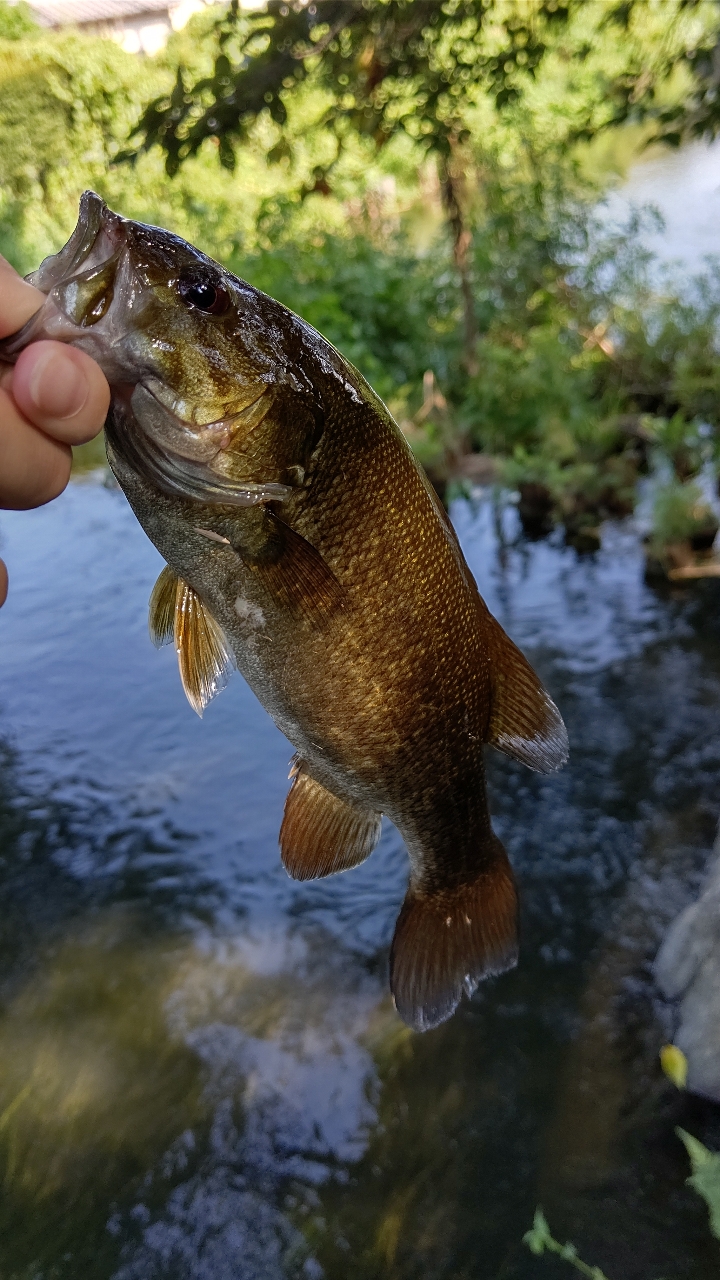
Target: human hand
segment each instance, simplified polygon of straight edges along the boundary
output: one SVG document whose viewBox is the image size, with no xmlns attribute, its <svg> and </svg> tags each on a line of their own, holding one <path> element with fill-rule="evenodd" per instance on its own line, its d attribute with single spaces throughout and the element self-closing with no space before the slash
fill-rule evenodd
<svg viewBox="0 0 720 1280">
<path fill-rule="evenodd" d="M 86 354 L 62 343 L 44 340 L 29 344 L 12 367 L 0 365 L 0 508 L 19 510 L 41 506 L 61 494 L 69 481 L 72 457 L 71 446 L 89 441 L 101 430 L 108 410 L 110 394 L 106 380 L 98 365 Z M 24 281 L 0 255 L 0 339 L 18 330 L 41 305 L 45 295 Z M 7 596 L 7 569 L 0 560 L 0 606 Z"/>
</svg>

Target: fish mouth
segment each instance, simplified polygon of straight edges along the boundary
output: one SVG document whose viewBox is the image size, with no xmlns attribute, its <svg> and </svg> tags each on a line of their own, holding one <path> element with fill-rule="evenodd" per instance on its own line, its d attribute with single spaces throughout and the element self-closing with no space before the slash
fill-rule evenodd
<svg viewBox="0 0 720 1280">
<path fill-rule="evenodd" d="M 27 281 L 46 294 L 76 274 L 81 267 L 85 270 L 94 265 L 99 265 L 114 256 L 126 241 L 126 230 L 127 220 L 110 210 L 104 200 L 92 190 L 86 190 L 80 198 L 78 222 L 68 241 L 59 252 L 46 258 L 37 269 L 26 277 Z"/>
<path fill-rule="evenodd" d="M 60 341 L 78 346 L 98 361 L 109 380 L 121 381 L 122 374 L 116 353 L 109 350 L 115 343 L 99 343 L 94 331 L 96 323 L 105 313 L 112 298 L 127 239 L 128 221 L 112 211 L 95 192 L 87 191 L 81 196 L 78 222 L 68 241 L 58 253 L 45 258 L 39 267 L 24 278 L 46 296 L 46 300 L 19 330 L 0 342 L 0 359 L 13 363 L 29 343 L 40 338 Z M 91 301 L 89 313 L 84 315 L 80 284 Z"/>
</svg>

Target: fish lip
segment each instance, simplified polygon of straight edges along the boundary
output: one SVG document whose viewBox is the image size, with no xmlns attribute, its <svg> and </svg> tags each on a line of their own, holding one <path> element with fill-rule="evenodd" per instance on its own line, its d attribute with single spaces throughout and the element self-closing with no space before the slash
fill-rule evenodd
<svg viewBox="0 0 720 1280">
<path fill-rule="evenodd" d="M 77 224 L 66 244 L 55 254 L 46 258 L 37 269 L 26 276 L 27 281 L 47 295 L 55 287 L 73 276 L 91 255 L 98 242 L 99 235 L 105 235 L 109 250 L 108 257 L 116 253 L 127 239 L 126 220 L 109 209 L 104 200 L 92 190 L 86 190 L 81 197 Z"/>
</svg>

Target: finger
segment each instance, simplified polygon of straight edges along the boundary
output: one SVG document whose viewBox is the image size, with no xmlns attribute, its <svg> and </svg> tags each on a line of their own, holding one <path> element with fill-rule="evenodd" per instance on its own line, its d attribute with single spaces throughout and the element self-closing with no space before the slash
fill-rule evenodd
<svg viewBox="0 0 720 1280">
<path fill-rule="evenodd" d="M 60 343 L 43 340 L 31 344 L 18 357 L 12 377 L 12 395 L 17 405 L 29 421 L 54 438 L 69 444 L 81 444 L 93 438 L 102 428 L 109 408 L 110 392 L 107 382 L 98 365 L 86 353 Z"/>
<path fill-rule="evenodd" d="M 0 389 L 0 507 L 18 510 L 40 506 L 58 496 L 66 486 L 69 479 L 72 457 L 70 446 L 45 435 L 22 416 L 12 398 L 6 390 Z"/>
<path fill-rule="evenodd" d="M 4 562 L 0 559 L 0 607 L 5 603 L 8 591 L 8 573 Z"/>
<path fill-rule="evenodd" d="M 17 330 L 40 308 L 46 295 L 23 280 L 7 261 L 0 254 L 0 338 L 4 338 Z"/>
</svg>

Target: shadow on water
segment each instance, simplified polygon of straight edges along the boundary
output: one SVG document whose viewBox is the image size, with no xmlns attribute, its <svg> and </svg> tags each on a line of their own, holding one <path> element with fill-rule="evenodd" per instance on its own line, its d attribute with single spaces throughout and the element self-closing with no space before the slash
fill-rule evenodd
<svg viewBox="0 0 720 1280">
<path fill-rule="evenodd" d="M 290 749 L 238 679 L 200 723 L 185 709 L 170 654 L 156 654 L 146 640 L 143 608 L 159 564 L 119 495 L 84 482 L 41 513 L 3 516 L 4 548 L 16 581 L 0 630 L 0 957 L 0 1275 L 9 1280 L 259 1280 L 325 1276 L 337 1280 L 552 1280 L 568 1273 L 563 1263 L 531 1257 L 520 1242 L 540 1201 L 554 1229 L 616 1280 L 703 1280 L 717 1274 L 719 1256 L 700 1200 L 685 1187 L 686 1157 L 672 1130 L 678 1122 L 720 1149 L 719 1110 L 676 1093 L 660 1074 L 656 1054 L 674 1027 L 652 983 L 650 965 L 665 925 L 698 890 L 720 812 L 720 591 L 717 582 L 659 595 L 643 586 L 641 556 L 632 533 L 609 529 L 604 552 L 585 560 L 548 543 L 498 545 L 488 508 L 454 512 L 461 539 L 487 601 L 542 672 L 566 715 L 573 749 L 571 765 L 558 777 L 540 778 L 497 756 L 489 763 L 495 822 L 516 868 L 522 895 L 522 959 L 517 971 L 483 987 L 448 1024 L 420 1038 L 399 1024 L 386 993 L 386 948 L 404 888 L 405 857 L 392 828 L 363 868 L 318 885 L 292 885 L 279 867 L 277 840 Z"/>
</svg>

